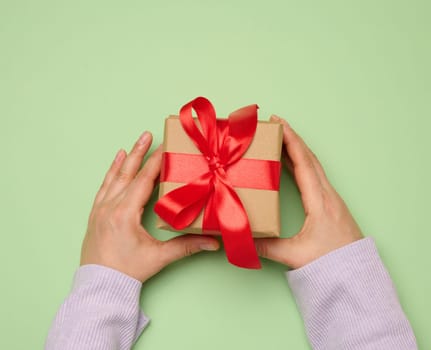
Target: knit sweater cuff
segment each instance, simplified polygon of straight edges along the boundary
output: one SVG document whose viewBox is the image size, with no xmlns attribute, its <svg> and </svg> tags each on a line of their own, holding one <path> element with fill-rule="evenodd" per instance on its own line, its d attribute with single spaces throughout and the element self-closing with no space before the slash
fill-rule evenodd
<svg viewBox="0 0 431 350">
<path fill-rule="evenodd" d="M 75 291 L 88 290 L 88 295 L 92 295 L 96 298 L 92 301 L 96 304 L 108 304 L 114 306 L 121 307 L 123 312 L 133 312 L 135 305 L 139 303 L 140 294 L 142 286 L 141 282 L 119 271 L 102 265 L 89 264 L 81 266 L 76 272 L 73 283 L 71 295 Z M 139 310 L 138 323 L 136 327 L 136 331 L 135 342 L 150 321 L 150 319 L 142 310 Z"/>
<path fill-rule="evenodd" d="M 99 296 L 108 297 L 114 299 L 122 298 L 135 300 L 140 295 L 140 291 L 142 286 L 141 282 L 121 272 L 105 266 L 92 264 L 80 266 L 75 274 L 72 288 L 72 292 L 76 290 L 90 286 L 104 287 L 104 292 Z"/>
<path fill-rule="evenodd" d="M 409 323 L 405 316 L 398 299 L 396 291 L 389 274 L 379 256 L 374 240 L 369 237 L 354 242 L 336 250 L 296 270 L 287 271 L 286 275 L 305 323 L 307 334 L 314 349 L 415 349 L 416 345 L 414 336 Z"/>
<path fill-rule="evenodd" d="M 304 292 L 322 291 L 333 287 L 341 279 L 345 278 L 350 279 L 365 268 L 375 266 L 379 266 L 379 270 L 383 267 L 375 245 L 374 241 L 371 237 L 367 237 L 335 250 L 325 255 L 298 269 L 287 271 L 286 274 L 288 281 L 295 295 L 301 297 Z M 385 277 L 390 278 L 384 272 L 383 276 L 377 276 L 380 278 Z"/>
</svg>

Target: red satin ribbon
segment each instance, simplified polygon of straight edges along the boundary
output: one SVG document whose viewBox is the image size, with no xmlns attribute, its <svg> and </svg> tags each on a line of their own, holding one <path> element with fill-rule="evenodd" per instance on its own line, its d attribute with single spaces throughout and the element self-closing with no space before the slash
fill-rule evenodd
<svg viewBox="0 0 431 350">
<path fill-rule="evenodd" d="M 277 161 L 241 158 L 239 161 L 225 169 L 227 177 L 231 183 L 233 187 L 249 188 L 254 189 L 279 191 L 280 167 L 280 162 Z M 190 154 L 182 153 L 164 152 L 162 162 L 162 170 L 160 177 L 160 182 L 168 182 L 187 183 L 191 179 L 195 179 L 204 173 L 209 171 L 208 162 L 202 154 Z"/>
<path fill-rule="evenodd" d="M 252 161 L 248 165 L 255 169 L 260 160 L 244 160 L 238 162 L 249 146 L 254 136 L 257 125 L 257 105 L 246 106 L 230 114 L 226 126 L 218 129 L 216 121 L 216 113 L 210 101 L 202 97 L 198 97 L 182 107 L 180 111 L 180 120 L 184 130 L 203 155 L 183 155 L 168 153 L 164 153 L 165 165 L 169 166 L 162 171 L 161 181 L 166 181 L 169 177 L 169 167 L 176 162 L 181 161 L 184 156 L 196 158 L 193 167 L 187 167 L 187 171 L 192 170 L 193 175 L 197 175 L 193 181 L 168 193 L 158 200 L 154 209 L 157 214 L 175 229 L 182 230 L 191 224 L 204 208 L 203 227 L 203 232 L 216 230 L 221 232 L 228 261 L 235 265 L 244 268 L 257 269 L 261 267 L 252 236 L 247 214 L 239 197 L 234 189 L 232 181 L 236 182 L 240 179 L 241 163 L 247 165 L 247 161 Z M 268 187 L 278 190 L 280 162 L 265 162 L 268 166 L 265 176 L 271 178 L 268 182 L 251 180 L 253 188 Z M 202 131 L 197 127 L 192 116 L 192 108 L 196 111 Z M 195 164 L 202 164 L 202 160 L 206 161 L 206 166 L 202 167 Z M 232 170 L 235 175 L 232 180 Z"/>
</svg>

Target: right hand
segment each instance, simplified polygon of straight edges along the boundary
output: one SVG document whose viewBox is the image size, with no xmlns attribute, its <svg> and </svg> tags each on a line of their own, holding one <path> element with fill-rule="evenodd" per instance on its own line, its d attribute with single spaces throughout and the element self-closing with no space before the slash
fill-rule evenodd
<svg viewBox="0 0 431 350">
<path fill-rule="evenodd" d="M 155 182 L 159 175 L 162 161 L 162 152 L 161 147 L 155 150 L 140 169 L 142 162 L 152 143 L 152 135 L 146 131 L 138 140 L 128 155 L 124 150 L 120 150 L 107 173 L 104 181 L 96 197 L 89 219 L 87 232 L 83 242 L 81 256 L 81 265 L 94 264 L 106 266 L 119 271 L 142 282 L 148 279 L 169 264 L 186 256 L 206 250 L 212 251 L 219 249 L 219 243 L 216 238 L 199 235 L 181 235 L 166 241 L 160 241 L 154 238 L 141 224 L 141 217 L 153 191 Z"/>
<path fill-rule="evenodd" d="M 363 238 L 361 231 L 341 197 L 329 182 L 321 165 L 317 158 L 300 137 L 290 126 L 286 121 L 273 115 L 270 120 L 281 122 L 283 126 L 283 142 L 287 154 L 286 159 L 287 167 L 293 175 L 296 183 L 300 191 L 305 214 L 305 221 L 300 231 L 291 238 L 265 238 L 255 239 L 256 248 L 260 256 L 282 263 L 293 269 L 299 268 L 336 249 Z"/>
</svg>

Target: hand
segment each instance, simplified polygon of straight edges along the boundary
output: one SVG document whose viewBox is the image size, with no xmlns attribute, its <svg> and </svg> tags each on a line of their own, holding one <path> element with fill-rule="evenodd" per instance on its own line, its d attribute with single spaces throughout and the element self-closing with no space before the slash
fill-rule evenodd
<svg viewBox="0 0 431 350">
<path fill-rule="evenodd" d="M 148 159 L 140 171 L 139 168 L 151 145 L 152 137 L 150 133 L 145 132 L 136 143 L 129 155 L 122 149 L 118 152 L 97 194 L 89 217 L 88 228 L 83 242 L 81 256 L 81 265 L 90 264 L 99 264 L 115 269 L 143 282 L 158 272 L 168 264 L 183 257 L 205 250 L 215 250 L 219 249 L 219 243 L 215 238 L 199 235 L 182 235 L 166 241 L 160 241 L 151 236 L 141 224 L 141 216 L 154 188 L 154 184 L 159 175 L 161 166 L 162 152 L 160 146 Z"/>
<path fill-rule="evenodd" d="M 256 247 L 259 255 L 266 258 L 285 264 L 294 269 L 299 268 L 324 255 L 338 248 L 363 238 L 361 231 L 344 202 L 329 182 L 319 161 L 313 153 L 284 119 L 273 116 L 271 120 L 283 123 L 283 141 L 286 152 L 286 159 L 287 167 L 293 175 L 300 192 L 305 213 L 305 221 L 301 231 L 291 238 L 277 238 L 255 239 Z"/>
</svg>

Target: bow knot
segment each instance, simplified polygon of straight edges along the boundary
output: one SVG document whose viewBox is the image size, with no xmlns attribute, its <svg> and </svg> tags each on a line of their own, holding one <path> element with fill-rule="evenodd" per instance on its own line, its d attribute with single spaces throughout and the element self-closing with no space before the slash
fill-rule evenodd
<svg viewBox="0 0 431 350">
<path fill-rule="evenodd" d="M 222 164 L 219 157 L 217 155 L 213 155 L 212 157 L 207 156 L 206 159 L 208 163 L 209 171 L 213 173 L 220 169 L 220 168 L 224 170 L 225 166 L 225 164 Z"/>
</svg>

